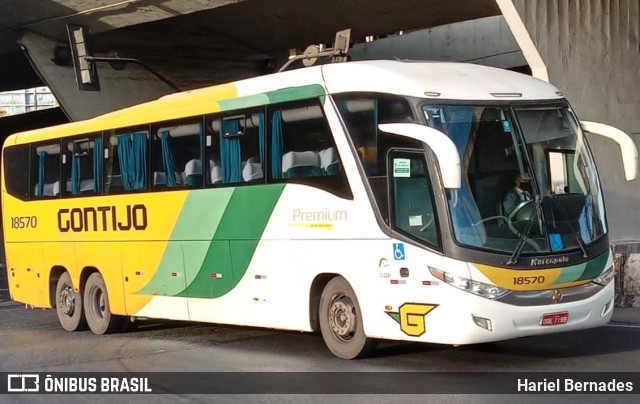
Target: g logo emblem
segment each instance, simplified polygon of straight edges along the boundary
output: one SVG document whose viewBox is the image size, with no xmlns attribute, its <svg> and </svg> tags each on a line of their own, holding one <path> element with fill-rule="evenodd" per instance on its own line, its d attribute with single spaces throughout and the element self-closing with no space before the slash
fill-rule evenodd
<svg viewBox="0 0 640 404">
<path fill-rule="evenodd" d="M 399 321 L 401 330 L 407 335 L 417 337 L 423 335 L 426 329 L 424 316 L 438 306 L 431 304 L 405 303 L 399 307 Z"/>
</svg>

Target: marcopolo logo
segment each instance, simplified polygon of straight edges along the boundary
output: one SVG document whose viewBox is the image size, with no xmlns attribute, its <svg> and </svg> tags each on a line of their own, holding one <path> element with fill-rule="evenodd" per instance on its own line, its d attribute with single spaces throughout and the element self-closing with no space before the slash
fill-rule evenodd
<svg viewBox="0 0 640 404">
<path fill-rule="evenodd" d="M 561 257 L 538 258 L 532 258 L 530 261 L 530 265 L 533 266 L 538 266 L 557 265 L 569 263 L 570 260 L 568 256 L 559 256 Z"/>
</svg>

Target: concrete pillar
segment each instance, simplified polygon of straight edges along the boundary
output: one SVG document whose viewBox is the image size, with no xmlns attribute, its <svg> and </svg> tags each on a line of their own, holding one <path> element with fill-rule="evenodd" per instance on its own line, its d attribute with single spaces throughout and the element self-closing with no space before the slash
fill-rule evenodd
<svg viewBox="0 0 640 404">
<path fill-rule="evenodd" d="M 512 0 L 548 69 L 550 81 L 566 94 L 580 119 L 605 123 L 616 127 L 630 134 L 638 144 L 640 140 L 640 81 L 637 76 L 640 66 L 640 3 L 636 0 Z M 635 213 L 640 202 L 637 179 L 631 182 L 625 181 L 619 149 L 616 144 L 597 136 L 589 136 L 589 140 L 599 172 L 605 196 L 610 238 L 617 254 L 625 258 L 618 274 L 618 282 L 624 286 L 617 289 L 616 301 L 620 304 L 640 306 L 640 221 L 640 216 Z"/>
<path fill-rule="evenodd" d="M 640 307 L 640 254 L 631 254 L 626 262 L 625 270 L 618 275 L 622 277 L 622 283 L 623 287 L 622 294 L 627 299 L 626 303 L 632 307 Z"/>
</svg>

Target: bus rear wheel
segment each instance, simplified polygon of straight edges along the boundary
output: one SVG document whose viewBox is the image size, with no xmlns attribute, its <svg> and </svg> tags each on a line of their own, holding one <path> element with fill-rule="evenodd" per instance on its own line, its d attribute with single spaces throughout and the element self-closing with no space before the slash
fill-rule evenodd
<svg viewBox="0 0 640 404">
<path fill-rule="evenodd" d="M 64 272 L 58 280 L 56 287 L 56 292 L 55 296 L 56 302 L 56 311 L 59 322 L 66 331 L 79 331 L 87 329 L 87 325 L 83 309 L 83 299 L 81 293 L 74 291 L 70 276 L 68 272 Z"/>
<path fill-rule="evenodd" d="M 110 310 L 107 289 L 103 279 L 100 273 L 95 272 L 89 276 L 86 282 L 84 290 L 84 307 L 86 320 L 89 327 L 92 332 L 99 335 L 110 333 L 114 331 L 119 327 L 121 318 L 112 314 Z"/>
<path fill-rule="evenodd" d="M 338 276 L 329 281 L 324 289 L 320 299 L 320 308 L 319 312 L 321 332 L 326 345 L 335 356 L 344 359 L 354 359 L 368 355 L 375 349 L 376 341 L 366 337 L 363 328 L 363 323 L 359 305 L 355 293 L 347 281 L 342 277 Z"/>
</svg>

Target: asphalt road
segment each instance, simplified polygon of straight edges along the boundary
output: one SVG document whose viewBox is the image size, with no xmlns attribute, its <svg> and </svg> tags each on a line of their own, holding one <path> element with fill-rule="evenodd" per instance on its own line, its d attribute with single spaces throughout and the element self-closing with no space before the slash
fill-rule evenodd
<svg viewBox="0 0 640 404">
<path fill-rule="evenodd" d="M 54 310 L 31 310 L 11 302 L 0 303 L 0 372 L 191 372 L 297 372 L 376 372 L 478 372 L 640 372 L 640 326 L 611 325 L 591 330 L 462 347 L 401 343 L 384 343 L 372 358 L 350 361 L 336 359 L 327 351 L 320 336 L 291 332 L 202 324 L 166 323 L 144 323 L 133 331 L 97 337 L 89 332 L 67 333 L 59 327 Z M 411 395 L 208 395 L 165 395 L 117 396 L 118 401 L 153 402 L 320 402 L 351 403 L 355 401 L 392 402 L 436 401 L 441 402 L 539 402 L 542 396 L 544 402 L 596 403 L 636 402 L 638 396 L 576 395 L 488 395 L 458 394 L 421 396 Z M 0 395 L 0 402 L 25 402 L 68 403 L 69 396 L 59 395 Z M 74 395 L 73 402 L 112 402 L 116 396 Z M 443 382 L 458 383 L 456 379 Z"/>
</svg>

